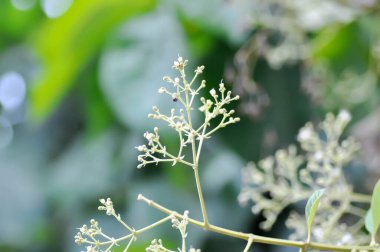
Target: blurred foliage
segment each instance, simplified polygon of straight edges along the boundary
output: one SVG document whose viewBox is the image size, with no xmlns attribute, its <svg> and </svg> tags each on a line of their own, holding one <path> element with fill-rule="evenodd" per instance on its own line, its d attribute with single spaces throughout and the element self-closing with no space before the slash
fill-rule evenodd
<svg viewBox="0 0 380 252">
<path fill-rule="evenodd" d="M 353 113 L 352 131 L 363 144 L 363 159 L 351 169 L 352 179 L 360 192 L 370 192 L 380 174 L 378 153 L 380 144 L 379 113 L 380 34 L 377 28 L 379 21 L 379 4 L 372 0 L 323 1 L 263 0 L 195 1 L 163 0 L 159 1 L 99 0 L 74 0 L 68 10 L 53 10 L 61 16 L 52 19 L 49 7 L 54 1 L 35 1 L 25 10 L 20 10 L 15 0 L 2 0 L 0 4 L 0 138 L 14 138 L 0 152 L 0 251 L 79 251 L 72 240 L 77 228 L 93 216 L 102 216 L 96 212 L 97 199 L 111 196 L 119 210 L 137 228 L 161 218 L 161 214 L 134 200 L 139 192 L 181 213 L 187 208 L 193 218 L 201 217 L 193 179 L 187 170 L 163 165 L 136 172 L 137 153 L 133 147 L 141 144 L 143 132 L 156 126 L 146 116 L 154 104 L 168 110 L 173 105 L 171 101 L 161 100 L 155 93 L 163 83 L 162 78 L 178 53 L 199 65 L 206 65 L 206 78 L 210 88 L 216 87 L 223 77 L 242 98 L 238 108 L 242 121 L 218 134 L 205 147 L 201 173 L 206 201 L 211 222 L 226 227 L 263 234 L 258 225 L 261 215 L 253 216 L 248 209 L 239 207 L 236 198 L 240 188 L 240 168 L 250 160 L 257 161 L 279 148 L 295 142 L 296 131 L 308 120 L 317 121 L 327 112 L 347 108 Z M 189 243 L 206 251 L 238 251 L 243 244 L 189 226 Z M 20 105 L 11 109 L 5 105 L 18 94 L 1 87 L 8 84 L 3 77 L 10 72 L 18 73 L 25 83 L 28 94 Z M 165 234 L 169 244 L 177 244 L 180 238 L 169 225 L 145 235 L 131 251 L 143 251 L 152 238 Z M 112 219 L 97 217 L 104 227 L 118 234 L 123 231 Z M 287 236 L 280 217 L 271 234 L 277 237 Z M 265 247 L 260 251 L 277 251 L 286 249 Z M 167 146 L 175 146 L 175 138 L 168 141 Z"/>
</svg>

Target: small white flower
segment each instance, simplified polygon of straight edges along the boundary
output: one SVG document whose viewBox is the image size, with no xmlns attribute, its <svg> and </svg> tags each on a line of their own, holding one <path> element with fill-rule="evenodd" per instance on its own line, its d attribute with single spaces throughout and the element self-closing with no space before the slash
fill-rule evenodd
<svg viewBox="0 0 380 252">
<path fill-rule="evenodd" d="M 352 118 L 350 113 L 346 110 L 341 110 L 338 115 L 338 117 L 342 122 L 346 123 L 350 121 L 351 121 Z"/>
<path fill-rule="evenodd" d="M 197 74 L 202 74 L 205 67 L 203 66 L 198 66 L 194 72 Z"/>
<path fill-rule="evenodd" d="M 148 150 L 147 149 L 145 145 L 139 145 L 141 146 L 137 146 L 136 149 L 141 152 Z"/>
<path fill-rule="evenodd" d="M 217 96 L 215 89 L 211 89 L 210 92 L 211 96 L 213 97 Z"/>
<path fill-rule="evenodd" d="M 304 127 L 299 131 L 298 138 L 301 141 L 306 141 L 310 139 L 312 135 L 311 129 L 307 127 Z"/>
<path fill-rule="evenodd" d="M 322 161 L 324 156 L 325 155 L 321 152 L 323 151 L 317 151 L 314 155 L 315 160 L 318 161 Z"/>
<path fill-rule="evenodd" d="M 221 93 L 225 92 L 226 89 L 224 83 L 221 81 L 219 85 L 219 90 Z"/>
<path fill-rule="evenodd" d="M 184 60 L 183 58 L 179 56 L 175 62 L 174 60 L 174 63 L 172 67 L 173 69 L 182 70 L 184 67 L 185 66 L 187 65 L 188 60 Z"/>
<path fill-rule="evenodd" d="M 348 243 L 352 242 L 353 238 L 352 235 L 347 233 L 347 234 L 344 235 L 341 239 L 341 243 L 344 244 L 350 244 Z"/>
</svg>

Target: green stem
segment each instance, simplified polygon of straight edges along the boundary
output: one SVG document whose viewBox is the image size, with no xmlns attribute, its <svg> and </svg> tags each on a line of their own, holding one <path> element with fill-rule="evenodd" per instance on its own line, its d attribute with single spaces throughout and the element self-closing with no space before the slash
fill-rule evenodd
<svg viewBox="0 0 380 252">
<path fill-rule="evenodd" d="M 190 132 L 193 134 L 192 139 L 192 146 L 193 166 L 194 174 L 196 183 L 197 191 L 201 207 L 201 208 L 203 219 L 205 226 L 209 225 L 208 224 L 208 221 L 205 204 L 204 202 L 203 195 L 200 182 L 198 170 L 198 162 L 196 146 L 196 138 L 192 131 Z M 180 71 L 185 88 L 185 106 L 189 127 L 190 129 L 194 128 L 192 126 L 191 109 L 191 106 L 189 102 L 189 88 L 186 88 L 190 86 L 188 82 L 186 80 L 184 70 Z M 198 148 L 201 147 L 201 142 L 199 146 Z M 201 140 L 202 142 L 202 137 Z"/>
<path fill-rule="evenodd" d="M 209 224 L 210 225 L 206 225 L 202 222 L 195 220 L 191 218 L 187 218 L 188 222 L 194 225 L 202 228 L 208 231 L 218 233 L 223 235 L 232 237 L 248 241 L 252 238 L 252 242 L 282 246 L 296 247 L 301 249 L 307 247 L 308 249 L 315 250 L 340 251 L 350 252 L 353 250 L 363 250 L 374 251 L 375 248 L 368 246 L 345 246 L 325 244 L 323 243 L 293 241 L 284 239 L 280 239 L 262 236 L 256 235 L 249 233 L 240 232 L 224 228 Z M 152 207 L 169 215 L 173 215 L 180 219 L 184 219 L 184 216 L 164 207 L 145 197 L 140 194 L 138 197 L 138 199 L 143 201 Z"/>
<path fill-rule="evenodd" d="M 203 197 L 201 185 L 199 176 L 198 167 L 199 166 L 194 166 L 194 173 L 196 184 L 198 194 L 201 208 L 203 219 L 204 225 L 207 226 L 209 225 L 208 219 L 206 211 L 206 209 Z"/>
<path fill-rule="evenodd" d="M 370 195 L 356 193 L 352 193 L 350 196 L 351 202 L 366 203 L 371 203 L 371 200 L 372 196 Z"/>
</svg>

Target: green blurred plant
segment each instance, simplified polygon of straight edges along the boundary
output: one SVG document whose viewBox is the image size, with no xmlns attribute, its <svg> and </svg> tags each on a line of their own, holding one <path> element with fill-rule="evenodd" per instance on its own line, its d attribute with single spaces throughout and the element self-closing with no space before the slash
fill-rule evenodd
<svg viewBox="0 0 380 252">
<path fill-rule="evenodd" d="M 118 238 L 111 237 L 104 233 L 95 220 L 90 220 L 91 226 L 83 225 L 75 237 L 75 242 L 80 245 L 85 243 L 88 252 L 99 251 L 104 247 L 109 251 L 124 241 L 128 241 L 123 251 L 127 251 L 140 234 L 171 220 L 174 228 L 179 230 L 182 240 L 180 252 L 191 251 L 200 251 L 186 247 L 187 227 L 189 223 L 200 227 L 206 230 L 224 235 L 246 240 L 245 252 L 249 251 L 253 243 L 261 243 L 297 247 L 302 251 L 313 250 L 358 251 L 380 251 L 379 246 L 376 242 L 376 234 L 379 227 L 379 185 L 375 188 L 372 200 L 370 217 L 366 224 L 371 227 L 372 241 L 369 246 L 357 246 L 367 240 L 358 238 L 366 236 L 358 233 L 363 225 L 364 218 L 350 227 L 337 224 L 344 213 L 349 213 L 363 218 L 363 210 L 350 203 L 357 202 L 369 202 L 371 198 L 365 195 L 355 194 L 346 180 L 342 171 L 343 166 L 351 161 L 354 153 L 359 147 L 352 137 L 339 142 L 340 135 L 352 117 L 347 111 L 343 111 L 336 117 L 329 113 L 321 126 L 322 132 L 316 131 L 310 123 L 301 129 L 298 136 L 302 149 L 307 153 L 303 156 L 297 156 L 295 147 L 290 147 L 288 151 L 277 151 L 275 158 L 268 158 L 260 162 L 260 169 L 252 164 L 244 169 L 244 188 L 239 197 L 242 202 L 250 200 L 255 201 L 254 213 L 263 210 L 266 217 L 265 228 L 271 227 L 280 211 L 290 203 L 309 198 L 305 211 L 307 226 L 300 216 L 292 216 L 290 228 L 298 228 L 297 238 L 306 238 L 305 234 L 299 231 L 299 227 L 306 231 L 307 237 L 306 241 L 293 241 L 260 236 L 250 233 L 239 232 L 210 224 L 208 219 L 199 176 L 199 161 L 203 144 L 216 131 L 228 125 L 239 121 L 239 117 L 233 117 L 234 111 L 224 108 L 231 102 L 239 99 L 239 96 L 231 96 L 231 91 L 226 91 L 224 84 L 220 83 L 218 92 L 214 89 L 210 90 L 211 99 L 201 97 L 199 110 L 204 116 L 204 120 L 199 126 L 195 126 L 192 116 L 196 102 L 195 98 L 206 85 L 204 79 L 199 85 L 195 85 L 197 78 L 204 71 L 204 66 L 197 67 L 191 81 L 188 81 L 185 69 L 188 61 L 179 56 L 172 67 L 179 72 L 180 76 L 173 78 L 165 75 L 164 80 L 173 86 L 174 90 L 161 87 L 159 93 L 168 94 L 174 103 L 179 102 L 183 107 L 178 111 L 173 108 L 169 116 L 162 113 L 157 107 L 153 107 L 153 114 L 149 114 L 150 118 L 164 121 L 178 133 L 179 142 L 178 151 L 175 155 L 161 142 L 158 127 L 154 128 L 153 133 L 147 131 L 144 135 L 148 143 L 136 147 L 142 154 L 138 156 L 139 168 L 154 163 L 170 162 L 173 166 L 179 163 L 193 169 L 203 220 L 199 221 L 188 217 L 188 210 L 183 214 L 170 210 L 139 194 L 137 198 L 169 216 L 140 229 L 136 229 L 128 225 L 115 210 L 111 199 L 101 199 L 98 209 L 113 217 L 128 230 L 129 234 Z M 171 251 L 164 246 L 161 240 L 154 239 L 145 251 L 158 252 Z M 318 240 L 326 240 L 332 244 L 312 242 L 312 238 Z M 299 169 L 302 163 L 306 163 L 306 169 Z M 320 200 L 321 204 L 320 213 L 316 214 Z M 262 195 L 269 192 L 270 200 Z M 334 227 L 338 227 L 338 232 L 332 233 Z M 188 159 L 186 149 L 191 151 Z M 214 119 L 219 123 L 213 124 Z M 336 237 L 341 238 L 338 243 Z"/>
</svg>

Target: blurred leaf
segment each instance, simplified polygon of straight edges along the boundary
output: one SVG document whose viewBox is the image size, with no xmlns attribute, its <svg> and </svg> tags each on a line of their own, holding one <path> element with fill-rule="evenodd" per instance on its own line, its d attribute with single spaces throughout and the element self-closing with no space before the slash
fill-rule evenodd
<svg viewBox="0 0 380 252">
<path fill-rule="evenodd" d="M 365 227 L 369 233 L 373 236 L 374 234 L 374 229 L 373 216 L 371 208 L 367 211 L 365 218 Z"/>
<path fill-rule="evenodd" d="M 368 63 L 369 41 L 367 35 L 366 37 L 358 23 L 354 22 L 347 25 L 333 25 L 328 27 L 318 34 L 312 41 L 312 58 L 317 61 L 321 62 L 326 61 L 330 63 L 330 67 L 335 71 L 340 72 L 350 66 L 353 67 L 362 72 L 367 69 Z"/>
<path fill-rule="evenodd" d="M 222 37 L 230 43 L 238 44 L 242 43 L 252 29 L 252 22 L 248 21 L 248 17 L 252 16 L 252 13 L 254 6 L 250 0 L 232 1 L 208 0 L 206 5 L 203 0 L 181 1 L 171 0 L 173 1 L 168 1 L 178 6 L 178 8 L 188 22 L 193 23 L 192 26 L 197 26 L 203 28 L 203 33 L 208 35 L 200 36 L 200 39 L 209 44 L 207 37 L 209 35 Z M 198 47 L 197 49 L 202 49 Z"/>
<path fill-rule="evenodd" d="M 91 64 L 91 69 L 84 74 L 85 79 L 80 88 L 83 100 L 84 106 L 83 105 L 86 128 L 86 133 L 89 138 L 96 137 L 109 127 L 116 122 L 115 121 L 112 112 L 105 99 L 99 87 L 98 72 L 94 71 L 95 67 Z"/>
<path fill-rule="evenodd" d="M 46 180 L 48 184 L 49 195 L 59 207 L 61 211 L 69 210 L 80 201 L 89 198 L 96 199 L 107 190 L 110 190 L 111 186 L 115 183 L 113 174 L 115 173 L 114 151 L 118 148 L 117 140 L 119 136 L 114 130 L 109 130 L 89 141 L 83 137 L 78 137 L 68 148 L 51 166 L 50 172 L 46 175 Z"/>
<path fill-rule="evenodd" d="M 31 112 L 34 120 L 38 122 L 45 119 L 60 101 L 72 85 L 77 75 L 88 61 L 99 49 L 107 34 L 119 23 L 153 7 L 154 0 L 129 1 L 119 0 L 94 0 L 90 1 L 84 0 L 77 0 L 65 15 L 58 19 L 46 21 L 38 32 L 32 39 L 33 43 L 43 59 L 44 70 L 38 81 L 31 91 Z"/>
<path fill-rule="evenodd" d="M 0 50 L 4 46 L 17 42 L 21 40 L 33 30 L 37 23 L 43 15 L 38 8 L 34 8 L 28 11 L 22 11 L 17 9 L 11 4 L 10 0 L 0 1 Z"/>
<path fill-rule="evenodd" d="M 373 234 L 371 235 L 375 236 L 380 226 L 380 179 L 376 184 L 373 191 L 371 205 L 372 218 L 373 226 Z"/>
<path fill-rule="evenodd" d="M 125 125 L 133 129 L 140 130 L 146 130 L 148 126 L 152 125 L 151 121 L 147 119 L 146 115 L 151 112 L 152 105 L 156 105 L 162 112 L 169 112 L 171 107 L 175 107 L 179 105 L 174 103 L 170 97 L 163 95 L 156 93 L 160 86 L 168 85 L 161 80 L 164 75 L 172 74 L 171 66 L 179 53 L 186 58 L 187 53 L 183 31 L 170 8 L 163 8 L 155 12 L 128 23 L 122 26 L 110 41 L 101 58 L 100 73 L 101 88 L 106 96 L 107 101 L 110 105 L 118 119 Z"/>
<path fill-rule="evenodd" d="M 312 226 L 317 209 L 320 201 L 325 191 L 325 189 L 321 189 L 316 191 L 315 191 L 309 198 L 305 208 L 305 213 L 307 224 L 308 235 L 308 239 L 310 242 Z"/>
</svg>

